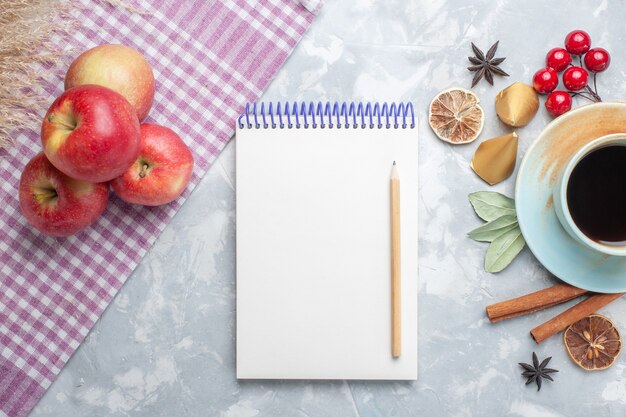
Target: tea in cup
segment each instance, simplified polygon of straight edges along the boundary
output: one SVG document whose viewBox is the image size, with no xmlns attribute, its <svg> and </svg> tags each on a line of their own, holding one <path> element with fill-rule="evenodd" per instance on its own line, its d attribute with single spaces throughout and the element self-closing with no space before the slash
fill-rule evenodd
<svg viewBox="0 0 626 417">
<path fill-rule="evenodd" d="M 569 160 L 553 192 L 555 211 L 563 227 L 574 239 L 595 250 L 609 255 L 626 256 L 626 132 L 604 136 L 591 141 L 584 146 Z"/>
</svg>

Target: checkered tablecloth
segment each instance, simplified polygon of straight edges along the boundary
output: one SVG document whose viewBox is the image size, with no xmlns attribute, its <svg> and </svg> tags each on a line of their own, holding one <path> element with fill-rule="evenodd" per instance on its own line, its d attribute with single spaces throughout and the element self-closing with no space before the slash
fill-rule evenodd
<svg viewBox="0 0 626 417">
<path fill-rule="evenodd" d="M 141 50 L 153 66 L 156 80 L 155 101 L 148 120 L 171 127 L 180 134 L 193 151 L 196 164 L 189 187 L 180 199 L 166 206 L 153 208 L 129 205 L 112 195 L 104 216 L 85 231 L 66 239 L 47 237 L 29 226 L 20 212 L 18 202 L 18 186 L 20 174 L 29 159 L 42 149 L 38 131 L 18 135 L 15 146 L 0 160 L 0 197 L 3 207 L 0 211 L 0 417 L 24 417 L 42 396 L 153 243 L 177 211 L 234 133 L 235 119 L 247 102 L 255 101 L 267 86 L 311 23 L 320 1 L 310 0 L 186 0 L 156 0 L 135 2 L 138 12 L 103 1 L 75 0 L 82 2 L 84 7 L 73 8 L 72 13 L 80 24 L 69 44 L 77 53 L 101 43 L 122 43 Z M 59 77 L 43 87 L 50 102 L 62 92 L 63 80 Z"/>
</svg>

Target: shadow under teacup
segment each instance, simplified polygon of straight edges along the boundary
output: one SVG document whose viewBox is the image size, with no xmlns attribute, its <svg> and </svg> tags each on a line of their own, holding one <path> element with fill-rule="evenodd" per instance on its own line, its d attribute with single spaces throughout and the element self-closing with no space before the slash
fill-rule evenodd
<svg viewBox="0 0 626 417">
<path fill-rule="evenodd" d="M 553 191 L 554 208 L 560 222 L 566 231 L 577 241 L 601 253 L 618 256 L 626 256 L 626 132 L 604 136 L 589 142 L 573 155 L 565 167 Z"/>
</svg>

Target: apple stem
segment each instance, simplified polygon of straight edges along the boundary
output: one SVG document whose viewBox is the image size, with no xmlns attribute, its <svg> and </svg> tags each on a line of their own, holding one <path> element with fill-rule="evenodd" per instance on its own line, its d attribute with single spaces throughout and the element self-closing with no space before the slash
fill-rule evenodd
<svg viewBox="0 0 626 417">
<path fill-rule="evenodd" d="M 143 166 L 142 167 L 139 173 L 139 177 L 142 178 L 143 178 L 147 175 L 147 171 L 149 167 L 149 165 L 145 163 L 141 165 Z"/>
<path fill-rule="evenodd" d="M 72 130 L 76 128 L 76 126 L 68 123 L 64 121 L 60 118 L 55 117 L 54 113 L 51 113 L 48 117 L 48 121 L 52 123 L 58 124 L 63 126 L 70 130 Z"/>
<path fill-rule="evenodd" d="M 54 190 L 50 190 L 42 193 L 34 194 L 34 197 L 37 201 L 50 200 L 57 197 L 58 195 L 56 191 Z"/>
</svg>

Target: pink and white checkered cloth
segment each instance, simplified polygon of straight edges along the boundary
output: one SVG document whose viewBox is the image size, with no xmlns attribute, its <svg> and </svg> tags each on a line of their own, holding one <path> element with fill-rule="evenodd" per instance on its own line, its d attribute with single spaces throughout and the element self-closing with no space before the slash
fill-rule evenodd
<svg viewBox="0 0 626 417">
<path fill-rule="evenodd" d="M 184 2 L 173 0 L 139 0 L 138 8 L 148 13 L 135 13 L 100 2 L 79 0 L 86 6 L 72 11 L 82 25 L 71 41 L 71 46 L 81 51 L 102 43 L 122 43 L 136 48 L 144 53 L 153 67 L 156 80 L 156 97 L 149 118 L 154 122 L 172 127 L 187 143 L 194 153 L 196 164 L 189 188 L 182 197 L 168 206 L 153 208 L 128 205 L 113 196 L 103 217 L 87 230 L 67 239 L 58 239 L 42 235 L 28 225 L 20 212 L 17 198 L 20 173 L 30 158 L 41 150 L 39 134 L 34 131 L 19 135 L 16 144 L 0 162 L 0 199 L 4 207 L 0 211 L 0 417 L 25 417 L 47 389 L 137 265 L 234 133 L 235 121 L 247 102 L 255 101 L 267 86 L 311 23 L 320 0 L 188 0 Z M 62 92 L 62 79 L 44 87 L 51 101 Z"/>
</svg>

